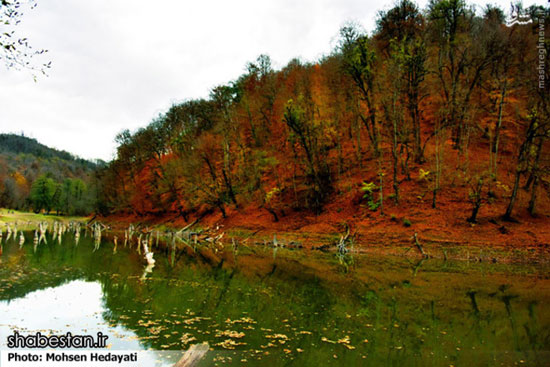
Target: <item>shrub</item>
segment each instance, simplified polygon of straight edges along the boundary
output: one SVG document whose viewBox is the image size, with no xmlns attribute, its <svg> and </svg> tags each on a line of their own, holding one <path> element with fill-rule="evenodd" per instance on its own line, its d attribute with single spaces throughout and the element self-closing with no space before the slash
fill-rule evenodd
<svg viewBox="0 0 550 367">
<path fill-rule="evenodd" d="M 426 181 L 429 180 L 430 176 L 430 171 L 428 170 L 424 170 L 421 168 L 420 167 L 418 180 L 422 181 L 422 180 Z"/>
<path fill-rule="evenodd" d="M 363 199 L 367 200 L 367 204 L 370 210 L 375 211 L 380 206 L 380 202 L 378 201 L 374 201 L 374 196 L 373 194 L 377 187 L 373 182 L 368 182 L 370 183 L 363 182 L 361 189 L 362 192 L 364 192 Z"/>
</svg>

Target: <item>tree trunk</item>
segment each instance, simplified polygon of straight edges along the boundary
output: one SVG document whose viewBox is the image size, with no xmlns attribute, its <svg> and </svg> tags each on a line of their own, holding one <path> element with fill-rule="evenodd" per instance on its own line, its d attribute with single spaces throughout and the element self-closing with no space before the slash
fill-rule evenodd
<svg viewBox="0 0 550 367">
<path fill-rule="evenodd" d="M 226 213 L 223 203 L 218 203 L 217 205 L 220 210 L 222 214 L 222 217 L 224 218 L 228 217 L 226 215 Z"/>
<path fill-rule="evenodd" d="M 418 105 L 416 104 L 411 114 L 411 117 L 413 121 L 414 139 L 414 161 L 419 164 L 424 162 L 423 150 L 421 144 L 421 138 L 420 115 L 418 109 Z"/>
<path fill-rule="evenodd" d="M 494 139 L 494 143 L 492 147 L 493 159 L 493 173 L 496 180 L 497 177 L 497 164 L 500 135 L 500 131 L 502 123 L 502 118 L 505 100 L 507 85 L 505 80 L 501 93 L 501 97 L 498 110 L 498 117 L 497 124 L 495 127 Z"/>
<path fill-rule="evenodd" d="M 225 169 L 222 169 L 222 173 L 226 187 L 227 187 L 231 201 L 235 204 L 236 207 L 239 207 L 238 206 L 232 185 L 232 184 L 229 178 Z"/>
<path fill-rule="evenodd" d="M 535 208 L 537 196 L 537 191 L 539 183 L 539 179 L 536 175 L 533 181 L 531 192 L 531 197 L 529 203 L 528 210 L 531 216 L 535 216 Z"/>
<path fill-rule="evenodd" d="M 477 223 L 477 217 L 479 210 L 481 206 L 481 200 L 477 199 L 476 198 L 476 203 L 475 201 L 474 205 L 471 216 L 467 221 L 471 223 Z"/>
<path fill-rule="evenodd" d="M 393 143 L 392 147 L 393 169 L 393 186 L 395 197 L 394 199 L 396 204 L 399 202 L 399 183 L 397 178 L 398 172 L 398 166 L 397 143 L 397 123 L 394 116 L 393 121 Z"/>
<path fill-rule="evenodd" d="M 273 216 L 274 222 L 278 222 L 279 220 L 278 216 L 275 210 L 270 208 L 266 208 L 268 207 L 264 208 Z"/>
<path fill-rule="evenodd" d="M 534 181 L 538 174 L 539 164 L 542 150 L 543 138 L 539 138 L 536 148 L 537 149 L 536 153 L 535 160 L 531 169 L 529 177 L 524 187 L 525 190 L 529 190 L 529 189 Z"/>
<path fill-rule="evenodd" d="M 434 188 L 433 191 L 432 204 L 432 208 L 436 209 L 437 193 L 438 189 L 436 188 Z"/>
<path fill-rule="evenodd" d="M 180 206 L 179 209 L 180 216 L 182 216 L 187 223 L 189 220 L 189 218 L 185 210 Z"/>
<path fill-rule="evenodd" d="M 518 170 L 515 177 L 514 186 L 510 200 L 510 201 L 505 214 L 503 218 L 506 220 L 510 220 L 512 218 L 511 216 L 515 203 L 517 196 L 518 189 L 520 181 L 520 178 L 521 172 Z"/>
<path fill-rule="evenodd" d="M 513 191 L 506 212 L 503 217 L 506 220 L 511 220 L 512 216 L 511 216 L 515 203 L 520 182 L 520 177 L 523 172 L 525 172 L 525 169 L 521 168 L 526 158 L 525 159 L 526 154 L 529 150 L 532 143 L 534 139 L 536 130 L 537 128 L 536 119 L 532 119 L 527 130 L 525 139 L 520 148 L 518 159 Z"/>
</svg>

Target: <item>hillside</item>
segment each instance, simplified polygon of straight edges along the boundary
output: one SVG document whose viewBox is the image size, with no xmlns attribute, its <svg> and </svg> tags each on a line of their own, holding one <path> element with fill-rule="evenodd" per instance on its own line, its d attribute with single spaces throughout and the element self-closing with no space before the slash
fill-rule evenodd
<svg viewBox="0 0 550 367">
<path fill-rule="evenodd" d="M 76 157 L 69 153 L 48 147 L 31 138 L 20 135 L 10 134 L 0 134 L 0 207 L 30 210 L 33 206 L 31 195 L 31 190 L 34 182 L 41 177 L 46 178 L 52 183 L 59 184 L 65 183 L 68 187 L 70 183 L 81 186 L 80 181 L 87 188 L 93 186 L 94 172 L 105 163 L 98 161 L 94 162 Z M 52 191 L 52 200 L 55 193 L 55 187 L 51 185 Z M 94 204 L 89 200 L 90 209 L 85 211 L 90 211 Z M 61 195 L 60 188 L 57 195 Z"/>
<path fill-rule="evenodd" d="M 342 27 L 338 44 L 331 54 L 309 64 L 295 59 L 279 70 L 272 69 L 270 57 L 263 55 L 246 66 L 246 72 L 234 81 L 213 88 L 208 98 L 178 103 L 145 127 L 134 132 L 126 131 L 119 135 L 117 156 L 104 171 L 101 201 L 110 214 L 139 221 L 172 222 L 181 225 L 199 219 L 205 225 L 247 228 L 253 230 L 327 234 L 343 232 L 347 223 L 369 242 L 408 242 L 416 230 L 425 239 L 447 243 L 505 244 L 513 246 L 549 244 L 550 186 L 550 83 L 541 84 L 535 66 L 539 62 L 537 47 L 550 48 L 550 43 L 537 44 L 538 21 L 550 18 L 549 8 L 529 7 L 533 23 L 507 27 L 502 10 L 489 6 L 478 14 L 464 2 L 434 1 L 423 11 L 410 1 L 402 0 L 392 9 L 380 13 L 375 34 L 369 36 L 354 24 Z M 542 70 L 550 70 L 548 57 Z"/>
<path fill-rule="evenodd" d="M 40 143 L 35 139 L 27 137 L 23 135 L 9 134 L 0 134 L 0 154 L 4 153 L 8 154 L 10 153 L 15 155 L 22 154 L 29 154 L 37 158 L 48 160 L 57 158 L 57 159 L 68 162 L 75 162 L 76 164 L 86 168 L 93 169 L 101 162 L 94 162 L 79 158 L 66 151 L 62 151 L 48 147 Z"/>
</svg>

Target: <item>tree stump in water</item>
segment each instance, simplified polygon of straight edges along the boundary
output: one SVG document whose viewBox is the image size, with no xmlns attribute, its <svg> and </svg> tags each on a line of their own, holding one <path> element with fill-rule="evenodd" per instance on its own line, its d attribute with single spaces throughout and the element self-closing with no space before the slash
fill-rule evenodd
<svg viewBox="0 0 550 367">
<path fill-rule="evenodd" d="M 424 258 L 428 258 L 430 256 L 424 252 L 423 248 L 418 239 L 416 231 L 414 234 L 414 238 L 415 244 L 421 254 Z"/>
<path fill-rule="evenodd" d="M 190 347 L 184 354 L 181 358 L 173 367 L 195 367 L 198 363 L 209 350 L 209 344 L 205 342 L 201 344 L 196 344 Z"/>
</svg>

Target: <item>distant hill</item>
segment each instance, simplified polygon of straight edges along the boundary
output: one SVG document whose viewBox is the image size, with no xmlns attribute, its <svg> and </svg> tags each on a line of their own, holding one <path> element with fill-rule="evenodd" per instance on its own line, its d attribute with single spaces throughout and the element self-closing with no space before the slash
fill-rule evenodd
<svg viewBox="0 0 550 367">
<path fill-rule="evenodd" d="M 67 179 L 80 180 L 84 182 L 88 195 L 92 196 L 95 189 L 93 172 L 106 164 L 102 160 L 96 160 L 92 161 L 80 158 L 68 152 L 55 149 L 42 144 L 35 139 L 21 135 L 11 134 L 0 134 L 0 207 L 5 207 L 17 209 L 30 209 L 31 205 L 30 194 L 33 182 L 40 176 L 46 176 L 60 185 Z"/>
<path fill-rule="evenodd" d="M 77 162 L 90 168 L 95 168 L 98 164 L 100 165 L 104 162 L 98 161 L 93 161 L 87 160 L 77 157 L 66 151 L 54 149 L 38 142 L 36 139 L 27 137 L 22 135 L 10 134 L 0 134 L 0 154 L 5 153 L 10 153 L 17 154 L 24 153 L 33 155 L 38 158 L 48 159 L 57 158 L 63 160 L 74 162 Z"/>
</svg>

